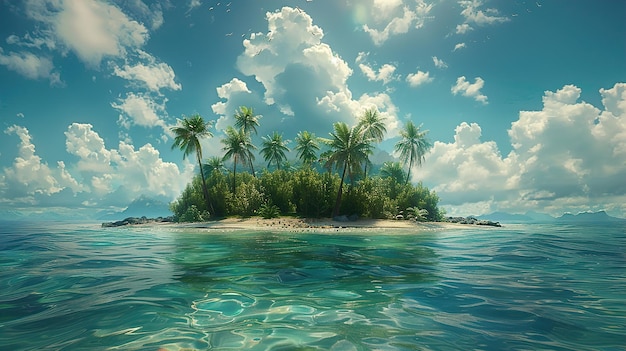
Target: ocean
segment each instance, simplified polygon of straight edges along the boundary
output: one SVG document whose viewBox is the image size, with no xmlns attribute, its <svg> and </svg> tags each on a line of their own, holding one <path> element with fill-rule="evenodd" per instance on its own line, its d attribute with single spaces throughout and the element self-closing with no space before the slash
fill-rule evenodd
<svg viewBox="0 0 626 351">
<path fill-rule="evenodd" d="M 146 227 L 101 228 L 93 223 L 46 223 L 0 222 L 0 350 L 323 350 L 342 351 L 365 350 L 626 350 L 626 225 L 622 223 L 559 225 L 513 224 L 498 228 L 441 229 L 414 233 L 373 230 L 326 232 L 245 231 L 211 230 L 209 234 L 164 226 Z"/>
</svg>

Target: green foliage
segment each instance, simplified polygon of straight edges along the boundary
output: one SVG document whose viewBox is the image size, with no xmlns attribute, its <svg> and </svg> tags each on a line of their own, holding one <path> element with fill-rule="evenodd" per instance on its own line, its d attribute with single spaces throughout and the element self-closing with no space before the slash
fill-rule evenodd
<svg viewBox="0 0 626 351">
<path fill-rule="evenodd" d="M 264 194 L 257 186 L 257 181 L 251 182 L 244 182 L 237 187 L 237 191 L 232 201 L 229 201 L 229 210 L 230 214 L 246 217 L 252 216 L 260 207 L 264 201 Z"/>
<path fill-rule="evenodd" d="M 228 215 L 228 202 L 232 200 L 232 195 L 227 176 L 218 171 L 212 171 L 207 179 L 207 186 L 210 197 L 213 201 L 214 215 L 216 217 L 222 217 Z"/>
<path fill-rule="evenodd" d="M 365 195 L 364 210 L 363 216 L 366 217 L 378 219 L 389 219 L 396 215 L 397 202 L 395 199 L 396 190 L 397 185 L 392 179 L 386 178 L 375 177 L 364 180 L 360 183 Z"/>
<path fill-rule="evenodd" d="M 267 219 L 275 218 L 280 216 L 280 210 L 278 206 L 274 205 L 269 202 L 265 202 L 267 203 L 263 203 L 257 212 L 262 218 Z"/>
<path fill-rule="evenodd" d="M 332 175 L 328 173 L 321 174 L 310 168 L 303 168 L 292 174 L 290 185 L 292 189 L 292 199 L 294 203 L 296 213 L 306 217 L 313 217 L 317 218 L 325 216 L 330 216 L 330 212 L 332 207 L 333 195 L 338 187 L 339 179 L 336 175 Z"/>
<path fill-rule="evenodd" d="M 410 219 L 414 219 L 417 221 L 426 221 L 429 214 L 429 212 L 425 209 L 421 209 L 417 207 L 410 207 L 405 210 L 405 215 Z"/>
<path fill-rule="evenodd" d="M 266 171 L 257 179 L 249 173 L 238 173 L 236 179 L 236 194 L 232 194 L 232 173 L 225 175 L 219 172 L 212 172 L 207 181 L 210 195 L 213 200 L 215 210 L 214 217 L 231 216 L 251 216 L 257 214 L 263 216 L 272 208 L 276 208 L 279 214 L 294 214 L 306 217 L 330 217 L 340 182 L 340 178 L 336 173 L 320 172 L 309 167 L 305 167 L 293 172 L 282 170 Z M 373 176 L 360 181 L 354 185 L 344 184 L 344 195 L 340 210 L 340 214 L 351 215 L 355 214 L 365 218 L 392 218 L 402 209 L 406 215 L 420 220 L 437 221 L 442 220 L 445 212 L 437 207 L 439 200 L 438 196 L 420 183 L 416 185 L 408 184 L 400 184 L 392 177 Z M 201 180 L 197 175 L 177 200 L 169 205 L 177 221 L 208 220 L 206 204 L 203 200 Z"/>
<path fill-rule="evenodd" d="M 425 218 L 430 221 L 435 221 L 441 219 L 437 205 L 439 199 L 435 192 L 431 192 L 420 183 L 416 187 L 408 184 L 403 188 L 398 197 L 398 207 L 401 209 L 406 209 L 411 207 L 415 207 L 426 210 L 429 214 Z"/>
<path fill-rule="evenodd" d="M 202 185 L 202 181 L 200 176 L 195 176 L 192 181 L 183 191 L 179 198 L 170 204 L 170 210 L 173 212 L 175 221 L 182 221 L 183 217 L 185 216 L 190 208 L 195 207 L 198 212 L 206 212 L 208 211 L 206 203 L 204 200 Z"/>
<path fill-rule="evenodd" d="M 259 179 L 260 184 L 264 191 L 265 196 L 274 204 L 279 208 L 281 213 L 291 213 L 295 211 L 295 206 L 292 201 L 293 197 L 293 190 L 291 181 L 293 174 L 283 170 L 277 170 L 273 172 L 265 171 Z"/>
<path fill-rule="evenodd" d="M 209 219 L 209 209 L 213 217 L 261 215 L 265 218 L 271 218 L 284 214 L 294 214 L 306 217 L 329 217 L 340 214 L 371 218 L 392 218 L 402 209 L 406 210 L 407 215 L 418 220 L 441 220 L 445 212 L 437 207 L 439 197 L 421 184 L 415 186 L 408 183 L 409 176 L 398 162 L 384 164 L 380 169 L 380 175 L 367 176 L 363 164 L 368 165 L 374 142 L 379 142 L 385 134 L 385 124 L 376 110 L 366 110 L 355 127 L 349 127 L 344 123 L 335 123 L 328 139 L 318 138 L 313 134 L 304 131 L 297 134 L 295 151 L 303 166 L 299 169 L 287 166 L 286 154 L 289 150 L 278 132 L 265 137 L 261 153 L 269 165 L 275 165 L 275 171 L 265 170 L 259 178 L 255 178 L 253 165 L 255 145 L 251 142 L 251 134 L 256 132 L 260 116 L 255 116 L 252 109 L 242 106 L 235 115 L 237 129 L 228 126 L 222 139 L 224 158 L 212 157 L 201 171 L 170 206 L 176 221 L 200 221 Z M 409 122 L 401 134 L 402 140 L 396 144 L 396 149 L 410 169 L 414 164 L 420 166 L 431 144 L 425 137 L 427 132 Z M 183 121 L 183 128 L 179 128 L 175 145 L 184 151 L 184 156 L 196 151 L 199 163 L 201 156 L 197 137 L 210 136 L 201 118 L 196 118 L 198 122 L 191 126 L 192 119 Z M 317 163 L 320 141 L 327 146 L 327 150 L 321 153 Z M 228 160 L 232 161 L 230 172 L 226 173 L 223 163 Z M 245 169 L 237 173 L 238 164 Z"/>
<path fill-rule="evenodd" d="M 209 211 L 200 211 L 195 205 L 191 205 L 179 218 L 179 222 L 194 222 L 207 221 L 210 216 L 208 212 Z"/>
</svg>

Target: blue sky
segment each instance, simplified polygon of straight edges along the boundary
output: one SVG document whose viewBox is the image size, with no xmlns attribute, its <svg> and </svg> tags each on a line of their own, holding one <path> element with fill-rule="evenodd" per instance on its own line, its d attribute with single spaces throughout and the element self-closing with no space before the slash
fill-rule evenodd
<svg viewBox="0 0 626 351">
<path fill-rule="evenodd" d="M 195 171 L 195 164 L 183 161 L 181 151 L 171 150 L 172 136 L 169 130 L 182 116 L 197 113 L 214 122 L 214 137 L 203 142 L 204 156 L 221 155 L 220 137 L 239 105 L 251 106 L 262 116 L 257 141 L 276 130 L 290 140 L 302 129 L 327 137 L 335 120 L 353 124 L 364 109 L 376 107 L 386 119 L 388 132 L 375 161 L 392 159 L 399 129 L 408 119 L 424 126 L 434 146 L 422 167 L 412 172 L 414 182 L 421 181 L 439 194 L 442 206 L 452 215 L 482 214 L 500 210 L 519 214 L 531 210 L 558 215 L 567 212 L 603 210 L 626 218 L 626 3 L 622 1 L 335 0 L 230 0 L 145 1 L 65 0 L 1 1 L 0 11 L 0 208 L 87 214 L 103 209 L 121 208 L 143 194 L 171 201 L 178 196 Z"/>
</svg>

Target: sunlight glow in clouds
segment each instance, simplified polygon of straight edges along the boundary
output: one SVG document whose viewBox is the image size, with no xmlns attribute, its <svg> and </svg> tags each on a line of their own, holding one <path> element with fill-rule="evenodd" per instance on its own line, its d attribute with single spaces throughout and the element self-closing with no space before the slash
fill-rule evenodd
<svg viewBox="0 0 626 351">
<path fill-rule="evenodd" d="M 125 55 L 128 49 L 141 47 L 147 39 L 148 35 L 147 29 L 141 24 L 128 18 L 118 7 L 102 2 L 93 0 L 27 1 L 27 14 L 33 19 L 43 23 L 51 28 L 49 40 L 53 40 L 61 44 L 64 49 L 72 51 L 86 64 L 92 67 L 98 67 L 104 57 L 120 57 Z"/>
</svg>

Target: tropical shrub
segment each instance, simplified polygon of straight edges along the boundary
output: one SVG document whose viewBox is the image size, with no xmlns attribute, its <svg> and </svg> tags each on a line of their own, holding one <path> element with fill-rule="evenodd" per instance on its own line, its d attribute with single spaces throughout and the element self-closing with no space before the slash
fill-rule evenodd
<svg viewBox="0 0 626 351">
<path fill-rule="evenodd" d="M 278 206 L 274 205 L 269 202 L 264 202 L 261 206 L 258 211 L 257 210 L 258 215 L 265 219 L 269 219 L 279 217 L 280 215 L 280 210 Z"/>
</svg>

